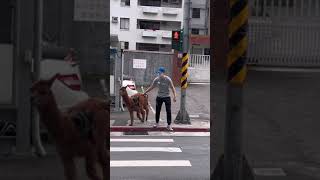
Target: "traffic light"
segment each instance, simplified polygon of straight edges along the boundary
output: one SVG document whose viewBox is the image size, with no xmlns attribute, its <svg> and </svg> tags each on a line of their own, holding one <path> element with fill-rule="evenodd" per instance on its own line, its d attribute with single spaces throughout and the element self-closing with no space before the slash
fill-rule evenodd
<svg viewBox="0 0 320 180">
<path fill-rule="evenodd" d="M 178 51 L 182 51 L 182 31 L 180 30 L 176 30 L 172 31 L 172 49 L 174 49 Z"/>
<path fill-rule="evenodd" d="M 173 31 L 173 40 L 175 41 L 179 41 L 180 39 L 180 31 Z"/>
</svg>

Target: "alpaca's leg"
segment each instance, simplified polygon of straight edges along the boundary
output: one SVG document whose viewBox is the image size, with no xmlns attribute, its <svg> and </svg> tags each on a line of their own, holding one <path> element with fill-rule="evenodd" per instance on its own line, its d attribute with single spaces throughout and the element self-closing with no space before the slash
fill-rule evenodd
<svg viewBox="0 0 320 180">
<path fill-rule="evenodd" d="M 147 107 L 145 107 L 146 115 L 146 122 L 148 120 L 149 110 L 149 108 Z"/>
<path fill-rule="evenodd" d="M 139 111 L 137 111 L 137 117 L 140 119 L 138 120 L 144 121 L 142 119 Z"/>
<path fill-rule="evenodd" d="M 75 163 L 73 158 L 65 157 L 63 158 L 62 159 L 64 167 L 64 172 L 66 180 L 77 180 L 76 168 Z"/>
<path fill-rule="evenodd" d="M 109 138 L 110 140 L 110 134 L 106 132 L 106 130 L 109 126 L 104 122 L 106 122 L 105 119 L 108 114 L 106 113 L 102 113 L 95 117 L 95 119 L 97 124 L 96 127 L 94 135 L 95 138 L 97 143 L 96 144 L 96 150 L 95 152 L 97 156 L 97 159 L 98 163 L 101 167 L 103 175 L 103 180 L 107 180 L 110 179 L 110 167 L 109 169 L 110 163 L 110 151 L 106 149 L 108 148 L 106 147 L 110 147 L 110 143 Z"/>
<path fill-rule="evenodd" d="M 98 176 L 97 171 L 97 165 L 96 167 L 97 157 L 95 151 L 92 150 L 87 156 L 86 159 L 86 169 L 88 177 L 92 180 L 100 180 L 102 179 Z"/>
<path fill-rule="evenodd" d="M 130 126 L 133 126 L 133 117 L 134 119 L 133 115 L 133 111 L 130 111 L 130 117 L 131 121 Z"/>
<path fill-rule="evenodd" d="M 143 120 L 141 121 L 144 122 L 145 118 L 145 114 L 146 114 L 144 109 L 142 108 L 141 107 L 141 112 Z"/>
<path fill-rule="evenodd" d="M 101 149 L 98 153 L 98 162 L 100 165 L 102 169 L 103 173 L 103 180 L 108 180 L 110 176 L 109 170 L 110 171 L 108 162 L 110 162 L 110 154 L 105 148 L 101 148 Z"/>
</svg>

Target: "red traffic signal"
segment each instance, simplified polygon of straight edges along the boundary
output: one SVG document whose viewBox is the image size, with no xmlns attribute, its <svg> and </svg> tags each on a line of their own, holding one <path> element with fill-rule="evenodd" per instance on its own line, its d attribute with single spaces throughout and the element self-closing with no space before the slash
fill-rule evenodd
<svg viewBox="0 0 320 180">
<path fill-rule="evenodd" d="M 180 40 L 180 36 L 181 32 L 179 31 L 172 31 L 172 36 L 173 40 Z"/>
</svg>

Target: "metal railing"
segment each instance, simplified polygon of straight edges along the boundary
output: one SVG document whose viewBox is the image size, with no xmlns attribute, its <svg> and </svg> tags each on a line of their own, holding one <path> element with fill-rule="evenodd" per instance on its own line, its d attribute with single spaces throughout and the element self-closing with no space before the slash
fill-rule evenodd
<svg viewBox="0 0 320 180">
<path fill-rule="evenodd" d="M 320 15 L 320 0 L 255 0 L 250 2 L 250 13 L 248 34 L 249 42 L 248 52 L 247 56 L 249 65 L 288 67 L 320 67 Z"/>
<path fill-rule="evenodd" d="M 251 7 L 250 11 L 252 16 L 265 17 L 270 17 L 274 16 L 281 17 L 285 16 L 288 17 L 308 17 L 318 16 L 319 18 L 320 12 L 320 4 L 319 0 L 254 0 L 249 2 Z"/>
<path fill-rule="evenodd" d="M 249 22 L 249 29 L 248 33 L 249 38 L 248 57 L 248 64 L 263 65 L 297 67 L 312 67 L 316 66 L 320 67 L 320 24 L 312 21 L 299 22 L 292 20 L 270 21 L 261 21 L 253 21 Z"/>
<path fill-rule="evenodd" d="M 191 54 L 190 56 L 189 63 L 189 67 L 193 68 L 204 69 L 210 69 L 210 55 L 205 55 Z"/>
</svg>

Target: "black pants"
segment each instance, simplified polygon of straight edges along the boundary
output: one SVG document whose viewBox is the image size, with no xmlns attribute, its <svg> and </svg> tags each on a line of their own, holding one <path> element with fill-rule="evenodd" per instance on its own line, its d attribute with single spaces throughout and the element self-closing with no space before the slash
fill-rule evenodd
<svg viewBox="0 0 320 180">
<path fill-rule="evenodd" d="M 157 97 L 156 100 L 156 123 L 159 123 L 159 121 L 161 109 L 163 102 L 165 103 L 167 116 L 167 122 L 169 126 L 171 123 L 171 98 L 169 97 Z"/>
</svg>

